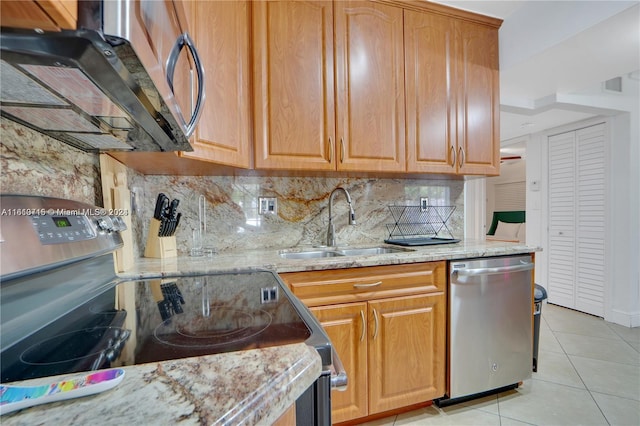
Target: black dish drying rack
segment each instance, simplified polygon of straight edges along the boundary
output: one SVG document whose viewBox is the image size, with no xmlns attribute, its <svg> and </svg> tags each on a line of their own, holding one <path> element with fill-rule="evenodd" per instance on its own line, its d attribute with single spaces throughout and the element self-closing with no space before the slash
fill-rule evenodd
<svg viewBox="0 0 640 426">
<path fill-rule="evenodd" d="M 385 224 L 389 232 L 389 236 L 385 241 L 386 243 L 407 246 L 435 245 L 438 244 L 457 243 L 461 240 L 455 239 L 447 223 L 456 208 L 455 206 L 402 206 L 392 205 L 388 207 L 395 222 L 394 224 Z"/>
</svg>

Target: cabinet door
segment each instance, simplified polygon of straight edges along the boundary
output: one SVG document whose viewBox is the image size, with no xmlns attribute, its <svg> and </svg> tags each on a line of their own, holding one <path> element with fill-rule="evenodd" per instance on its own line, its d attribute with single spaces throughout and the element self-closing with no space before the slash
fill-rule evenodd
<svg viewBox="0 0 640 426">
<path fill-rule="evenodd" d="M 251 117 L 249 50 L 249 3 L 242 1 L 217 1 L 213 2 L 184 2 L 189 8 L 189 28 L 205 68 L 205 77 L 206 97 L 201 118 L 192 139 L 193 152 L 182 152 L 179 156 L 247 168 L 250 167 Z"/>
<path fill-rule="evenodd" d="M 312 308 L 310 309 L 323 326 L 339 356 L 347 373 L 348 381 L 347 390 L 343 392 L 339 391 L 332 391 L 331 397 L 332 415 L 332 422 L 337 423 L 356 418 L 367 416 L 367 351 L 366 322 L 367 304 L 363 302 Z"/>
<path fill-rule="evenodd" d="M 405 10 L 405 57 L 407 70 L 406 75 L 407 131 L 407 172 L 456 173 L 456 167 L 455 90 L 450 77 L 454 67 L 454 21 L 449 17 L 423 12 Z"/>
<path fill-rule="evenodd" d="M 324 1 L 266 1 L 252 3 L 253 7 L 255 142 L 255 167 L 262 169 L 317 170 L 335 170 L 335 124 L 333 62 L 333 3 Z"/>
<path fill-rule="evenodd" d="M 338 1 L 335 5 L 335 15 L 337 104 L 338 170 L 377 171 L 402 171 L 406 170 L 405 149 L 404 59 L 403 48 L 403 14 L 400 8 L 370 2 Z"/>
<path fill-rule="evenodd" d="M 26 0 L 2 0 L 0 3 L 0 9 L 1 25 L 4 27 L 23 28 L 32 29 L 37 28 L 48 31 L 58 31 L 61 29 L 76 29 L 77 23 L 77 0 L 40 0 L 36 1 Z"/>
<path fill-rule="evenodd" d="M 470 22 L 460 21 L 456 23 L 458 30 L 457 65 L 455 82 L 459 90 L 457 103 L 458 137 L 457 167 L 460 174 L 478 174 L 495 175 L 499 174 L 499 112 L 498 35 L 497 29 Z"/>
<path fill-rule="evenodd" d="M 445 391 L 445 301 L 444 293 L 428 295 L 410 296 L 369 302 L 369 351 L 368 355 L 369 377 L 369 415 L 430 400 L 443 396 Z"/>
</svg>

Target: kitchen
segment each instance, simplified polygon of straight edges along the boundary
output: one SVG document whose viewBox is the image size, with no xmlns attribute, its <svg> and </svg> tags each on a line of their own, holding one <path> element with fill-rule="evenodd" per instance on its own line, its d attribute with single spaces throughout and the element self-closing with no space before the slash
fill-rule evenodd
<svg viewBox="0 0 640 426">
<path fill-rule="evenodd" d="M 417 203 L 421 198 L 428 198 L 433 205 L 455 205 L 456 210 L 448 223 L 454 236 L 463 237 L 469 216 L 464 216 L 469 207 L 464 198 L 470 195 L 464 190 L 469 181 L 453 179 L 395 176 L 384 177 L 347 177 L 339 174 L 313 177 L 291 176 L 276 172 L 247 173 L 221 166 L 210 166 L 216 171 L 213 176 L 191 177 L 178 175 L 179 171 L 167 175 L 143 174 L 129 168 L 127 172 L 127 187 L 135 194 L 131 217 L 132 221 L 134 252 L 139 255 L 144 251 L 146 237 L 156 195 L 161 191 L 181 200 L 181 210 L 185 219 L 177 234 L 178 251 L 187 254 L 193 243 L 193 232 L 197 227 L 196 221 L 199 195 L 205 196 L 209 213 L 209 228 L 216 232 L 205 236 L 205 241 L 221 255 L 230 251 L 254 250 L 258 247 L 275 250 L 297 246 L 312 246 L 322 243 L 327 226 L 329 193 L 340 185 L 349 190 L 355 205 L 357 226 L 347 225 L 347 207 L 343 198 L 336 198 L 335 213 L 337 238 L 340 243 L 355 245 L 377 245 L 388 236 L 386 224 L 392 221 L 388 212 L 388 205 Z M 99 158 L 92 154 L 86 154 L 38 134 L 23 126 L 14 124 L 3 117 L 3 192 L 41 194 L 75 199 L 92 204 L 102 204 L 104 178 L 101 179 Z M 275 197 L 277 201 L 277 215 L 259 215 L 258 197 Z M 65 184 L 51 186 L 53 176 Z M 239 128 L 245 132 L 251 130 L 248 126 Z M 141 167 L 155 165 L 146 161 Z M 213 257 L 212 264 L 223 256 Z"/>
</svg>

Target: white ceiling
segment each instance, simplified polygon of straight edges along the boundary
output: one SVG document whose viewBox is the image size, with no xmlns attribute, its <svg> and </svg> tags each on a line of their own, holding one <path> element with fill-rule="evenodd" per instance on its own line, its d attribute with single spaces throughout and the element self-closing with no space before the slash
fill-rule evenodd
<svg viewBox="0 0 640 426">
<path fill-rule="evenodd" d="M 630 104 L 638 105 L 640 99 L 640 1 L 592 0 L 569 1 L 519 0 L 483 1 L 442 0 L 436 2 L 504 19 L 499 34 L 500 44 L 501 140 L 504 145 L 510 145 L 513 139 L 601 114 L 607 115 L 630 110 Z M 621 76 L 622 92 L 612 92 L 604 89 L 604 81 Z"/>
</svg>

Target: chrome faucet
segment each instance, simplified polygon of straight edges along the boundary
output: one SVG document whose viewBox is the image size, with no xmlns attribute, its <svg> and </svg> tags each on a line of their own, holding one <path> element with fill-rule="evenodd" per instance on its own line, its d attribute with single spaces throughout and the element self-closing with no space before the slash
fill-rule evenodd
<svg viewBox="0 0 640 426">
<path fill-rule="evenodd" d="M 327 239 L 326 244 L 331 247 L 335 246 L 335 230 L 333 222 L 332 213 L 332 209 L 333 199 L 335 195 L 338 191 L 342 191 L 344 194 L 349 205 L 349 225 L 356 225 L 355 214 L 352 204 L 352 201 L 350 195 L 347 190 L 341 187 L 336 187 L 331 193 L 329 199 L 329 222 L 327 234 Z"/>
</svg>

